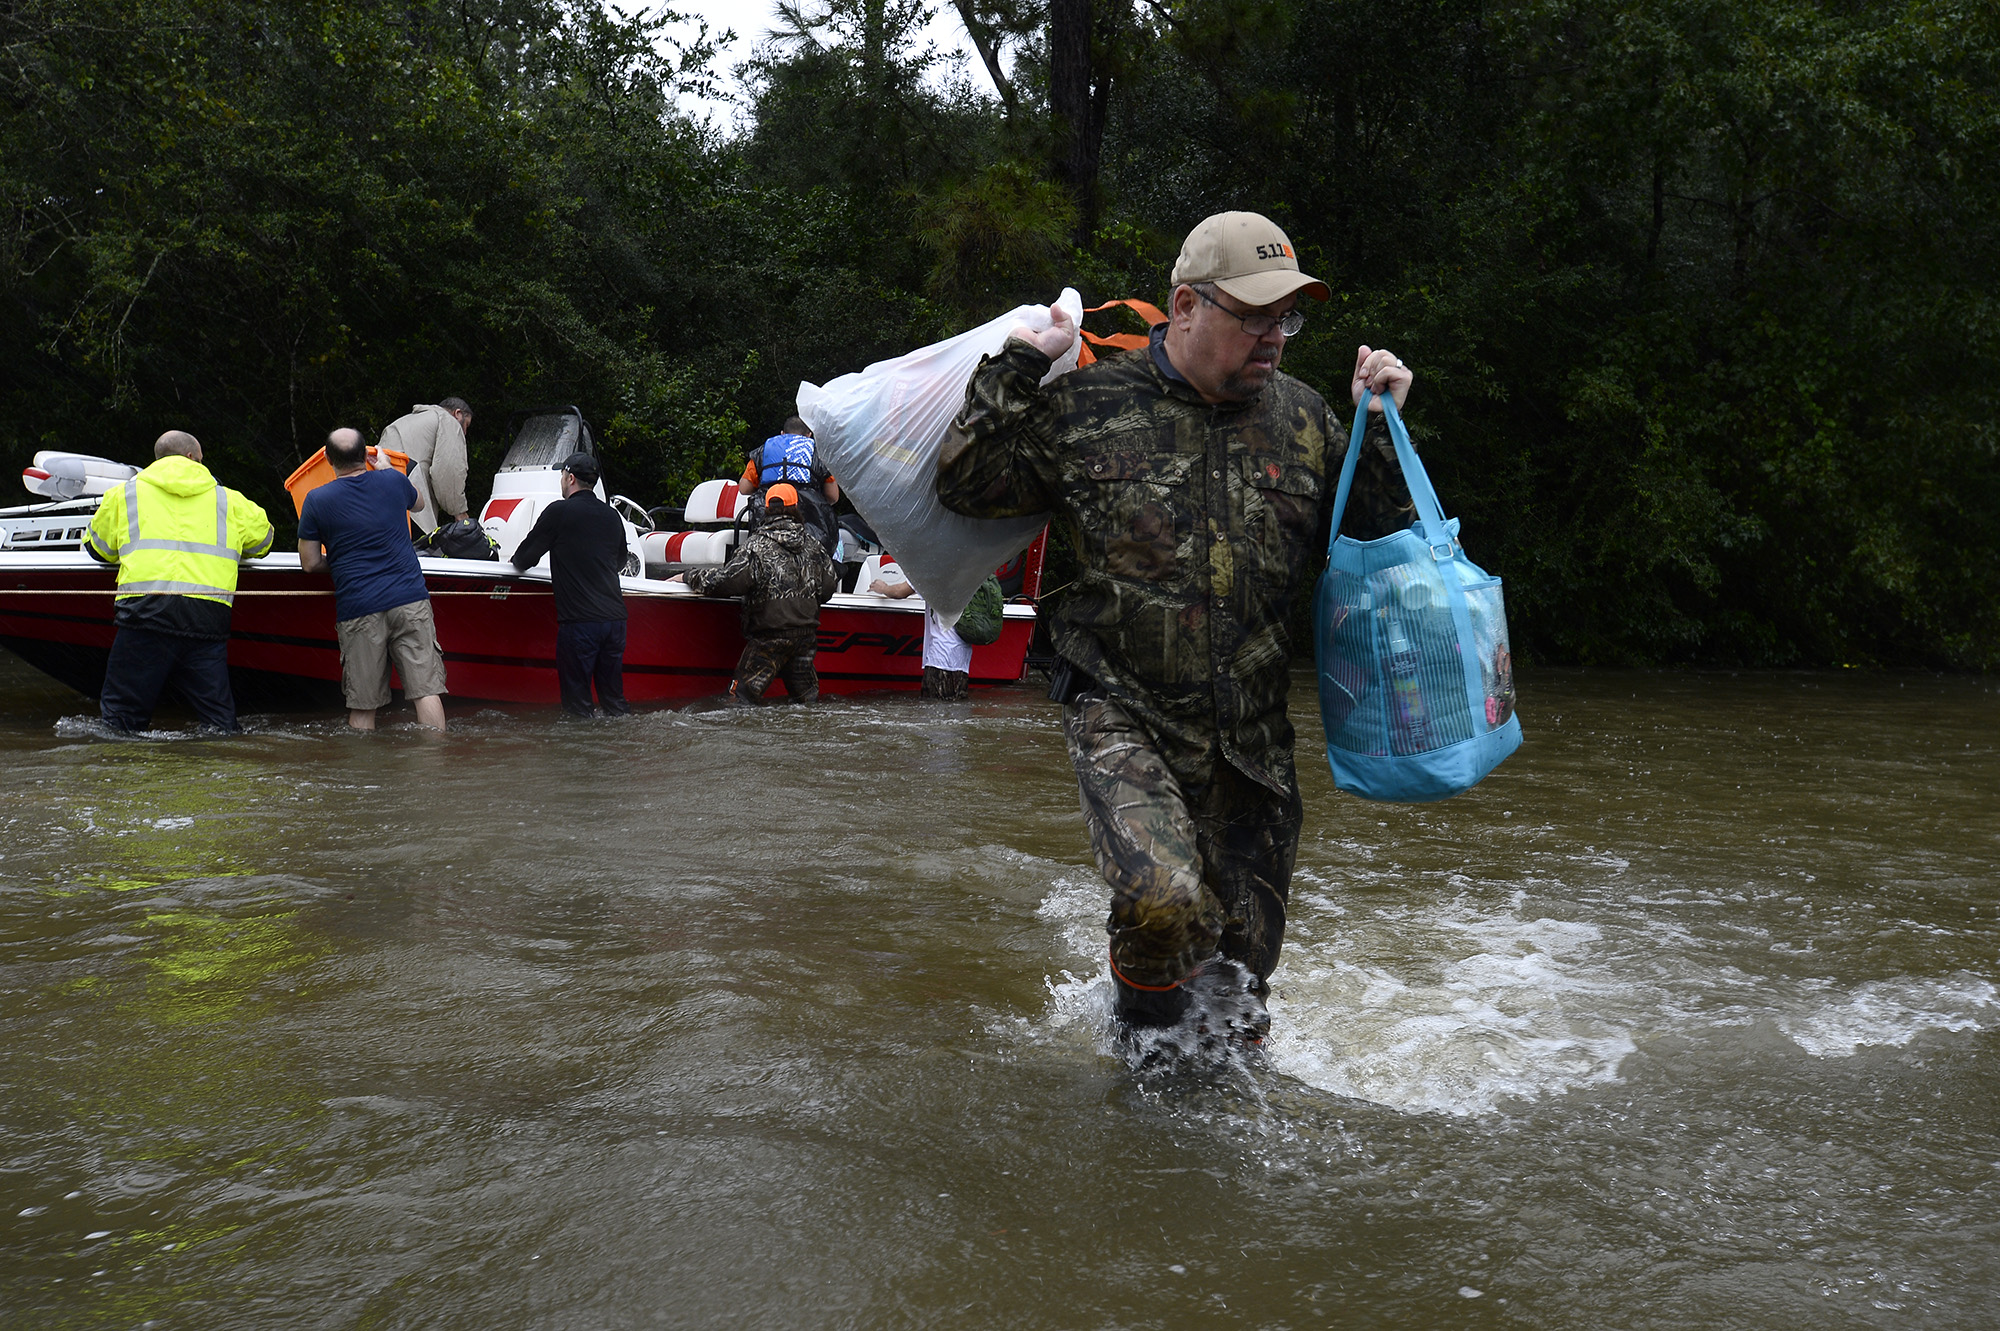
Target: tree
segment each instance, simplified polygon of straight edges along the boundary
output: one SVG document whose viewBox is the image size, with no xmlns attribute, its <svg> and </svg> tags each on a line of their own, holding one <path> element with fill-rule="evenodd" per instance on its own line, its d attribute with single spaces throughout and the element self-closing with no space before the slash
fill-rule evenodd
<svg viewBox="0 0 2000 1331">
<path fill-rule="evenodd" d="M 1507 577 L 1516 643 L 1527 656 L 1587 662 L 1889 663 L 1999 668 L 2000 355 L 1989 311 L 2000 248 L 2000 10 L 1956 1 L 1712 0 L 955 0 L 999 93 L 986 99 L 922 40 L 921 0 L 798 0 L 748 68 L 748 123 L 725 135 L 680 113 L 678 96 L 712 89 L 713 45 L 669 14 L 634 20 L 589 0 L 300 0 L 17 0 L 0 10 L 0 322 L 0 445 L 16 464 L 42 446 L 137 457 L 164 427 L 192 428 L 227 481 L 285 507 L 277 484 L 336 422 L 376 427 L 415 401 L 458 391 L 481 408 L 475 468 L 497 462 L 509 410 L 574 401 L 598 424 L 615 485 L 669 503 L 784 419 L 798 387 L 931 341 L 1068 282 L 1094 297 L 1159 297 L 1180 238 L 1208 212 L 1249 207 L 1277 218 L 1336 294 L 1286 351 L 1286 369 L 1338 393 L 1357 342 L 1392 346 L 1421 370 L 1412 423 L 1475 554 Z"/>
<path fill-rule="evenodd" d="M 676 49 L 657 20 L 620 21 L 594 6 L 531 3 L 360 5 L 25 0 L 1 14 L 9 54 L 0 124 L 0 197 L 10 214 L 2 301 L 8 363 L 33 367 L 6 387 L 0 437 L 13 458 L 45 445 L 135 455 L 165 426 L 195 429 L 225 478 L 279 506 L 277 484 L 334 423 L 381 424 L 412 402 L 459 391 L 480 403 L 595 397 L 623 422 L 608 440 L 641 474 L 662 464 L 658 446 L 732 424 L 730 406 L 677 368 L 666 274 L 692 258 L 686 217 L 716 170 L 712 144 L 672 108 L 672 89 L 703 76 L 712 53 L 703 32 Z M 484 432 L 486 454 L 505 442 Z"/>
</svg>

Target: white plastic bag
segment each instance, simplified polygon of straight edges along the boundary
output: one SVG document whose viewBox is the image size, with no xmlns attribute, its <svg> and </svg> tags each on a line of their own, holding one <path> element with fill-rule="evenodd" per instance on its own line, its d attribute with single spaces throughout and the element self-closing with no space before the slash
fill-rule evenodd
<svg viewBox="0 0 2000 1331">
<path fill-rule="evenodd" d="M 947 622 L 955 621 L 986 577 L 1026 547 L 1047 522 L 1047 515 L 1005 519 L 974 519 L 946 510 L 936 498 L 935 481 L 940 447 L 982 356 L 999 352 L 1015 326 L 1044 329 L 1052 322 L 1048 306 L 1022 306 L 958 336 L 835 379 L 823 387 L 801 382 L 797 397 L 798 412 L 812 427 L 820 456 L 858 512 L 871 525 L 919 595 Z M 1076 367 L 1080 338 L 1042 380 L 1044 384 Z M 1080 323 L 1082 302 L 1076 290 L 1066 288 L 1057 301 Z"/>
</svg>

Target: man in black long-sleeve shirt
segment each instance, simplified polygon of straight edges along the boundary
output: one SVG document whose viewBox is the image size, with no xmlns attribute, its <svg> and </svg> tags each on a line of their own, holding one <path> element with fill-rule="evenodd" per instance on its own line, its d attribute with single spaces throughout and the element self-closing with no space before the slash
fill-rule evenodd
<svg viewBox="0 0 2000 1331">
<path fill-rule="evenodd" d="M 593 491 L 600 472 L 595 458 L 579 451 L 565 461 L 562 476 L 563 501 L 545 508 L 530 533 L 512 555 L 512 563 L 521 570 L 534 566 L 545 553 L 551 555 L 552 583 L 558 621 L 556 664 L 564 709 L 581 716 L 595 715 L 590 688 L 595 681 L 597 701 L 607 715 L 631 712 L 622 688 L 622 657 L 625 646 L 627 616 L 618 576 L 630 554 L 621 520 Z"/>
</svg>

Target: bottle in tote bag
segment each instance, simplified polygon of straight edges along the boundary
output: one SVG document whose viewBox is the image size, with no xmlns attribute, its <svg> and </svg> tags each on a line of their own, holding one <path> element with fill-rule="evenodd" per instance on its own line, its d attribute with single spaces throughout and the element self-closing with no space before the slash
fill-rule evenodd
<svg viewBox="0 0 2000 1331">
<path fill-rule="evenodd" d="M 1315 596 L 1315 642 L 1329 763 L 1339 788 L 1366 798 L 1399 803 L 1443 799 L 1473 786 L 1517 748 L 1521 740 L 1500 582 L 1467 559 L 1457 541 L 1458 522 L 1446 519 L 1391 398 L 1381 400 L 1397 456 L 1419 516 L 1413 527 L 1366 543 L 1337 535 L 1359 459 L 1371 395 L 1363 393 L 1335 498 L 1328 566 Z"/>
<path fill-rule="evenodd" d="M 1431 747 L 1423 697 L 1418 678 L 1419 656 L 1404 629 L 1402 617 L 1396 612 L 1386 609 L 1381 612 L 1387 624 L 1388 659 L 1396 720 L 1396 741 L 1394 751 L 1400 753 L 1420 753 Z"/>
</svg>

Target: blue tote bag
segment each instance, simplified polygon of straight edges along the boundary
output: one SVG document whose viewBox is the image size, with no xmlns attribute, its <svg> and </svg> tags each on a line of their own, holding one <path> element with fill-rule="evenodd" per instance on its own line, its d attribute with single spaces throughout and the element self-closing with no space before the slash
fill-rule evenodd
<svg viewBox="0 0 2000 1331">
<path fill-rule="evenodd" d="M 1521 743 L 1501 583 L 1467 559 L 1458 543 L 1458 520 L 1447 520 L 1391 397 L 1381 401 L 1401 469 L 1419 516 L 1412 527 L 1369 542 L 1338 536 L 1340 523 L 1354 481 L 1372 394 L 1364 393 L 1356 415 L 1336 494 L 1328 565 L 1316 593 L 1315 634 L 1321 709 L 1329 762 L 1338 788 L 1367 799 L 1411 804 L 1447 798 L 1474 786 Z"/>
</svg>

